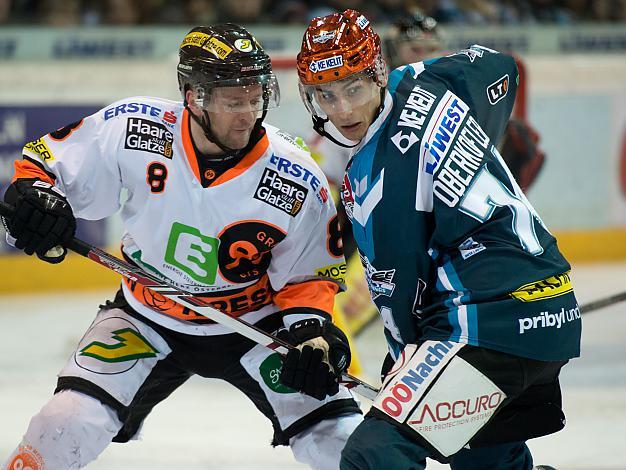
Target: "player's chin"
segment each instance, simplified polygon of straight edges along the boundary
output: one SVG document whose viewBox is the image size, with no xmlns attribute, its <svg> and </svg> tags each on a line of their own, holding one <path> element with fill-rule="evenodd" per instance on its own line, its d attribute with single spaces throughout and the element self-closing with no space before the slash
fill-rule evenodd
<svg viewBox="0 0 626 470">
<path fill-rule="evenodd" d="M 248 145 L 250 138 L 251 130 L 239 131 L 232 130 L 229 134 L 229 139 L 228 147 L 239 150 L 244 148 Z"/>
</svg>

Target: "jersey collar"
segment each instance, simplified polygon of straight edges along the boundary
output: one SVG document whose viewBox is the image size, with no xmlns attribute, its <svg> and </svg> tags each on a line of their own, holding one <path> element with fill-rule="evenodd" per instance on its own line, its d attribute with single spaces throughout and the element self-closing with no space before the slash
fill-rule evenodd
<svg viewBox="0 0 626 470">
<path fill-rule="evenodd" d="M 269 146 L 269 140 L 265 131 L 261 138 L 235 166 L 227 170 L 210 184 L 209 187 L 213 187 L 221 184 L 233 179 L 243 173 L 249 168 L 265 153 Z M 190 118 L 188 110 L 184 108 L 183 113 L 183 119 L 181 125 L 181 132 L 184 149 L 187 161 L 194 175 L 200 184 L 202 181 L 199 170 L 198 160 L 190 134 Z"/>
<path fill-rule="evenodd" d="M 389 90 L 385 90 L 384 102 L 382 110 L 372 124 L 370 125 L 366 134 L 361 140 L 358 145 L 351 149 L 351 155 L 354 155 L 362 149 L 371 139 L 382 126 L 385 121 L 389 115 L 393 107 L 393 99 L 391 94 Z"/>
</svg>

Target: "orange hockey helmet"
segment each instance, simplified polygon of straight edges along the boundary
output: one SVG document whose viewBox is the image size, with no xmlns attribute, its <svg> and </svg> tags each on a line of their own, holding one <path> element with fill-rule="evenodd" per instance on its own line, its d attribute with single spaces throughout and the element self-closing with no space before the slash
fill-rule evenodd
<svg viewBox="0 0 626 470">
<path fill-rule="evenodd" d="M 324 124 L 329 120 L 327 115 L 338 112 L 346 112 L 365 103 L 381 94 L 387 83 L 387 74 L 386 65 L 382 55 L 380 38 L 373 30 L 368 19 L 356 10 L 349 9 L 341 13 L 336 13 L 313 19 L 305 32 L 297 59 L 300 95 L 307 109 L 312 116 L 314 129 L 321 135 L 344 147 L 354 147 L 338 141 L 324 129 Z M 342 96 L 334 91 L 336 85 L 344 89 L 344 83 L 358 81 L 363 85 L 350 88 Z"/>
<path fill-rule="evenodd" d="M 359 72 L 370 70 L 373 72 L 372 77 L 380 86 L 386 85 L 386 68 L 381 53 L 381 42 L 379 36 L 373 31 L 367 18 L 356 10 L 348 9 L 343 12 L 315 18 L 310 23 L 304 35 L 300 51 L 297 57 L 297 66 L 300 82 L 304 85 L 313 85 L 342 79 Z"/>
</svg>

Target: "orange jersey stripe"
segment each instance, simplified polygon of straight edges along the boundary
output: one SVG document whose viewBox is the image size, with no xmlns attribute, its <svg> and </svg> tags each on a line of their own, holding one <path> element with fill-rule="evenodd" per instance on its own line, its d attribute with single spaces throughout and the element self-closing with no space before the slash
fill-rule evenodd
<svg viewBox="0 0 626 470">
<path fill-rule="evenodd" d="M 195 176 L 200 183 L 201 181 L 197 159 L 194 149 L 193 143 L 191 139 L 190 130 L 190 120 L 189 111 L 185 108 L 183 111 L 183 119 L 181 125 L 181 133 L 183 145 L 188 162 Z"/>
<path fill-rule="evenodd" d="M 36 178 L 54 185 L 54 179 L 47 173 L 33 162 L 26 160 L 18 160 L 14 162 L 15 173 L 13 177 L 12 182 L 16 181 L 18 179 L 25 179 Z"/>
<path fill-rule="evenodd" d="M 292 284 L 286 286 L 274 295 L 274 303 L 282 310 L 299 307 L 314 308 L 325 312 L 332 316 L 334 304 L 334 298 L 339 290 L 339 286 L 335 283 L 331 281 L 319 280 L 313 280 L 307 282 Z"/>
<path fill-rule="evenodd" d="M 210 186 L 216 186 L 232 179 L 240 175 L 253 165 L 265 152 L 269 146 L 269 140 L 266 133 L 243 158 L 238 164 L 222 173 L 215 181 L 211 182 Z M 199 182 L 202 182 L 198 165 L 197 157 L 194 148 L 190 131 L 190 120 L 191 118 L 187 109 L 183 109 L 183 120 L 181 124 L 181 134 L 186 157 L 193 172 Z"/>
<path fill-rule="evenodd" d="M 245 288 L 227 292 L 208 293 L 196 296 L 194 300 L 203 300 L 207 306 L 213 307 L 229 315 L 237 317 L 249 312 L 257 310 L 263 306 L 271 303 L 272 299 L 268 276 L 264 275 L 254 284 Z M 182 306 L 158 293 L 153 291 L 146 287 L 124 278 L 123 280 L 134 296 L 141 303 L 154 310 L 177 319 L 199 323 L 212 323 L 212 321 Z"/>
<path fill-rule="evenodd" d="M 214 181 L 212 182 L 210 186 L 216 186 L 232 179 L 240 175 L 253 165 L 265 152 L 269 146 L 269 140 L 266 133 L 262 137 L 237 165 L 227 170 Z"/>
</svg>

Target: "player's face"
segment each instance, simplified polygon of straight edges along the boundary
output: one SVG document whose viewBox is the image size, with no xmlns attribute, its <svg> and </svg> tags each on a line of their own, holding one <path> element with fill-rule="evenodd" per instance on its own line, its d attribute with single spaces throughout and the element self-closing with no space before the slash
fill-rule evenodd
<svg viewBox="0 0 626 470">
<path fill-rule="evenodd" d="M 321 85 L 315 87 L 313 93 L 314 100 L 318 106 L 345 138 L 354 141 L 359 141 L 364 137 L 375 116 L 380 104 L 380 89 L 372 79 L 367 77 L 349 78 Z"/>
<path fill-rule="evenodd" d="M 244 87 L 220 87 L 213 90 L 211 96 L 211 105 L 208 111 L 212 131 L 218 140 L 223 144 L 233 149 L 242 149 L 248 144 L 251 133 L 260 114 L 259 108 L 262 108 L 263 93 L 261 84 L 257 84 Z"/>
</svg>

